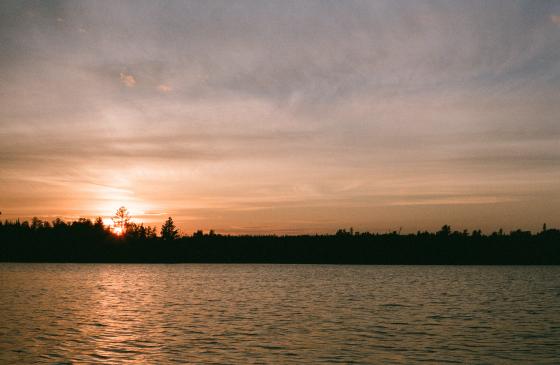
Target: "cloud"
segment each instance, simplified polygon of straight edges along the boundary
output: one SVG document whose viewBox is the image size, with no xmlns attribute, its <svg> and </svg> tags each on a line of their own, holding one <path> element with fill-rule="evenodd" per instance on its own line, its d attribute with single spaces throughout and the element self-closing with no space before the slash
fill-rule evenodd
<svg viewBox="0 0 560 365">
<path fill-rule="evenodd" d="M 135 77 L 125 72 L 121 72 L 120 75 L 120 81 L 128 87 L 134 87 L 136 83 Z"/>
<path fill-rule="evenodd" d="M 163 93 L 167 93 L 171 91 L 172 91 L 172 87 L 168 85 L 165 84 L 161 84 L 157 86 L 157 90 Z"/>
<path fill-rule="evenodd" d="M 32 214 L 44 214 L 43 207 L 62 214 L 71 206 L 86 212 L 95 207 L 81 185 L 41 185 L 41 181 L 24 182 L 30 176 L 51 182 L 63 176 L 69 181 L 89 180 L 110 185 L 117 176 L 126 181 L 117 185 L 154 204 L 154 210 L 175 215 L 178 208 L 197 206 L 216 209 L 195 223 L 215 222 L 224 212 L 223 203 L 244 213 L 230 213 L 215 224 L 247 231 L 271 230 L 275 227 L 302 226 L 305 219 L 305 228 L 330 229 L 368 219 L 373 227 L 412 223 L 424 229 L 448 220 L 452 205 L 477 222 L 493 224 L 526 207 L 524 201 L 492 204 L 519 191 L 527 192 L 527 203 L 547 194 L 547 203 L 525 212 L 518 222 L 546 219 L 558 210 L 560 165 L 558 149 L 560 101 L 558 51 L 560 12 L 548 3 L 534 1 L 453 3 L 442 6 L 438 0 L 424 0 L 401 6 L 389 0 L 372 2 L 246 2 L 245 6 L 228 2 L 215 4 L 172 2 L 160 7 L 156 2 L 86 3 L 78 7 L 68 3 L 0 3 L 0 33 L 5 37 L 0 54 L 0 71 L 6 80 L 0 86 L 0 183 L 12 178 L 10 188 L 0 192 L 2 208 L 17 211 L 24 199 Z M 128 194 L 98 188 L 101 199 L 131 198 Z M 408 196 L 449 190 L 450 196 Z M 44 196 L 65 197 L 51 204 Z M 287 208 L 278 201 L 298 200 Z M 247 207 L 256 193 L 261 200 Z M 18 16 L 28 9 L 35 17 Z M 327 201 L 331 209 L 325 212 L 320 209 Z"/>
<path fill-rule="evenodd" d="M 389 203 L 388 206 L 413 206 L 422 205 L 420 206 L 439 205 L 479 205 L 494 204 L 514 202 L 518 200 L 513 197 L 485 196 L 470 195 L 472 196 L 444 197 L 445 198 L 424 199 L 420 199 L 400 200 Z"/>
</svg>

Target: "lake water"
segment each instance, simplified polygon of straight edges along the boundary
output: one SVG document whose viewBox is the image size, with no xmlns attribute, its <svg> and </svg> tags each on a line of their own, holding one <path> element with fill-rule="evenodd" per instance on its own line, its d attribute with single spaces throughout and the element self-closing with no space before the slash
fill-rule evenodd
<svg viewBox="0 0 560 365">
<path fill-rule="evenodd" d="M 365 363 L 401 364 L 417 363 L 560 363 L 560 267 L 356 266 L 302 265 L 206 265 L 14 264 L 0 263 L 0 364 L 113 362 L 118 363 Z"/>
</svg>

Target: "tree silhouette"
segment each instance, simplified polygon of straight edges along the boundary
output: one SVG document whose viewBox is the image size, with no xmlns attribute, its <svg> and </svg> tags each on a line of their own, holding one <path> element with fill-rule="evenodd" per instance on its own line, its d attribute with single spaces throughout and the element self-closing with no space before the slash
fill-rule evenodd
<svg viewBox="0 0 560 365">
<path fill-rule="evenodd" d="M 443 237 L 448 237 L 451 233 L 451 227 L 448 225 L 444 225 L 437 233 L 438 236 Z"/>
<path fill-rule="evenodd" d="M 104 228 L 104 225 L 102 217 L 97 217 L 94 222 L 94 226 L 98 228 Z"/>
<path fill-rule="evenodd" d="M 171 217 L 169 217 L 162 226 L 161 229 L 161 237 L 165 240 L 173 240 L 177 238 L 178 238 L 178 230 L 177 230 Z"/>
<path fill-rule="evenodd" d="M 122 206 L 117 210 L 117 211 L 115 216 L 112 218 L 114 225 L 114 227 L 118 229 L 120 233 L 124 233 L 130 221 L 130 216 L 128 211 L 126 207 Z"/>
<path fill-rule="evenodd" d="M 351 234 L 349 230 L 342 229 L 331 235 L 317 235 L 280 236 L 274 235 L 240 236 L 222 235 L 211 231 L 206 235 L 201 229 L 189 236 L 180 236 L 171 217 L 161 227 L 161 234 L 166 244 L 156 244 L 161 238 L 156 236 L 156 228 L 128 222 L 128 212 L 124 208 L 119 210 L 118 230 L 123 227 L 127 230 L 118 237 L 102 227 L 103 220 L 98 218 L 95 222 L 85 218 L 67 222 L 57 218 L 51 224 L 38 218 L 30 221 L 5 221 L 0 224 L 0 262 L 240 262 L 368 264 L 533 264 L 560 265 L 560 230 L 548 227 L 536 234 L 520 229 L 499 235 L 497 231 L 486 235 L 475 229 L 470 235 L 464 232 L 454 231 L 447 225 L 436 233 L 419 231 L 415 234 L 377 233 L 363 232 Z"/>
</svg>

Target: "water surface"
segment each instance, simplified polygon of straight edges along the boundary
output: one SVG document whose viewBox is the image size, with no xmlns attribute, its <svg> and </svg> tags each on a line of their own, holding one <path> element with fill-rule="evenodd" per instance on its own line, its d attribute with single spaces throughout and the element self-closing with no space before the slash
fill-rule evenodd
<svg viewBox="0 0 560 365">
<path fill-rule="evenodd" d="M 185 363 L 381 363 L 388 364 L 431 363 L 560 363 L 560 267 L 360 266 L 296 265 L 227 265 L 9 264 L 0 264 L 0 363 Z"/>
</svg>

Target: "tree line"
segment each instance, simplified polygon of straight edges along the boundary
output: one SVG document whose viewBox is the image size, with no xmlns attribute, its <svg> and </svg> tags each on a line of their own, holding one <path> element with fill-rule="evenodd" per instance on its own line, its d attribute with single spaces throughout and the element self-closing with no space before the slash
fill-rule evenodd
<svg viewBox="0 0 560 365">
<path fill-rule="evenodd" d="M 171 216 L 159 228 L 132 223 L 126 209 L 120 209 L 113 219 L 112 227 L 105 226 L 101 217 L 94 220 L 82 218 L 68 223 L 58 218 L 51 222 L 35 218 L 30 221 L 0 221 L 0 261 L 45 262 L 151 262 L 174 263 L 182 262 L 283 263 L 368 264 L 560 264 L 560 230 L 547 228 L 545 224 L 540 232 L 517 230 L 506 233 L 501 230 L 484 235 L 480 230 L 468 231 L 453 231 L 449 225 L 445 225 L 437 232 L 420 231 L 415 234 L 358 232 L 351 229 L 339 229 L 335 234 L 282 236 L 276 235 L 223 235 L 211 231 L 206 233 L 200 230 L 190 235 L 180 235 Z"/>
</svg>

